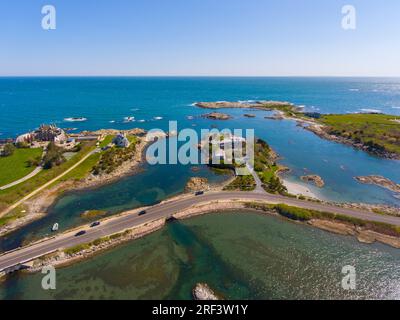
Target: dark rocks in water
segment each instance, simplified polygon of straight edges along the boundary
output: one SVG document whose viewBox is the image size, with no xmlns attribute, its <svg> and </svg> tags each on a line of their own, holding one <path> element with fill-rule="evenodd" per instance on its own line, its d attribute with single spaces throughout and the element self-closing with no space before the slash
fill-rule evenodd
<svg viewBox="0 0 400 320">
<path fill-rule="evenodd" d="M 254 118 L 257 116 L 253 114 L 244 114 L 244 117 L 250 118 Z"/>
<path fill-rule="evenodd" d="M 222 113 L 217 112 L 213 112 L 211 113 L 210 113 L 202 115 L 203 118 L 211 119 L 212 120 L 228 120 L 232 118 L 230 115 Z"/>
</svg>

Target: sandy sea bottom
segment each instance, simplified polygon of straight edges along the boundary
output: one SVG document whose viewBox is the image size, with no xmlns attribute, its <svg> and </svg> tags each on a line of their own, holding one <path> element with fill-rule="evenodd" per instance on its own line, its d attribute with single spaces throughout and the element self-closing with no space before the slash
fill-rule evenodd
<svg viewBox="0 0 400 320">
<path fill-rule="evenodd" d="M 57 270 L 57 290 L 47 291 L 41 289 L 42 274 L 24 275 L 14 274 L 0 286 L 0 299 L 190 299 L 193 286 L 198 282 L 206 282 L 219 293 L 229 299 L 322 299 L 400 298 L 400 251 L 383 245 L 367 245 L 358 243 L 354 238 L 336 235 L 313 228 L 274 217 L 241 211 L 206 215 L 187 220 L 170 223 L 165 228 L 146 237 L 132 242 L 83 262 Z M 348 291 L 341 289 L 342 267 L 350 264 L 356 268 L 356 290 Z"/>
</svg>

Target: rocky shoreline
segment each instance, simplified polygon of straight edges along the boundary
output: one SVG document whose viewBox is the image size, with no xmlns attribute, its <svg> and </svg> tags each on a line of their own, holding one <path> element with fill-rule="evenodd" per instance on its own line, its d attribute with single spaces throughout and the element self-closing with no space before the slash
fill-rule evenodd
<svg viewBox="0 0 400 320">
<path fill-rule="evenodd" d="M 400 154 L 393 153 L 376 149 L 372 149 L 368 146 L 362 143 L 358 143 L 350 139 L 343 137 L 335 135 L 330 134 L 326 131 L 326 127 L 320 124 L 315 123 L 310 125 L 300 125 L 305 129 L 312 132 L 321 138 L 331 141 L 351 146 L 356 149 L 361 150 L 366 152 L 383 158 L 395 160 L 400 160 Z M 302 124 L 301 122 L 300 120 L 300 124 Z"/>
<path fill-rule="evenodd" d="M 135 156 L 129 161 L 125 162 L 110 174 L 96 175 L 90 174 L 82 180 L 78 181 L 64 181 L 49 189 L 44 190 L 37 196 L 26 201 L 24 205 L 24 209 L 27 213 L 22 217 L 0 228 L 0 237 L 8 234 L 25 225 L 41 218 L 46 215 L 46 212 L 50 206 L 54 203 L 59 196 L 68 191 L 76 191 L 89 190 L 95 188 L 114 182 L 122 177 L 135 174 L 140 170 L 140 166 L 144 161 L 144 151 L 149 142 L 144 139 L 141 139 L 136 148 Z M 113 131 L 112 129 L 104 131 L 108 133 Z"/>
</svg>

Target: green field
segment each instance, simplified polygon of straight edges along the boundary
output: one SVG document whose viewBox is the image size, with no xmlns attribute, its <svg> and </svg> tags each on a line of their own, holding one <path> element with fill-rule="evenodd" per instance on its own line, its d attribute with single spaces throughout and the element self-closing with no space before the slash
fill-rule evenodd
<svg viewBox="0 0 400 320">
<path fill-rule="evenodd" d="M 0 157 L 0 186 L 2 186 L 24 177 L 35 169 L 35 166 L 29 166 L 28 161 L 29 159 L 33 159 L 41 156 L 42 152 L 42 148 L 17 148 L 11 156 L 4 157 Z"/>
<path fill-rule="evenodd" d="M 51 169 L 43 170 L 35 176 L 28 180 L 22 183 L 5 190 L 0 190 L 0 211 L 8 206 L 12 204 L 36 189 L 52 179 L 63 173 L 66 170 L 82 159 L 88 153 L 95 148 L 95 142 L 88 142 L 86 143 L 82 143 L 82 147 L 80 151 L 74 156 L 69 160 L 57 166 L 53 166 Z M 81 168 L 79 166 L 77 169 Z M 54 183 L 58 183 L 58 181 Z"/>
<path fill-rule="evenodd" d="M 334 135 L 349 139 L 356 143 L 362 143 L 363 145 L 368 147 L 369 151 L 376 153 L 381 153 L 388 152 L 400 155 L 400 117 L 380 114 L 346 114 L 342 115 L 324 115 L 318 120 L 327 126 L 327 132 Z M 399 119 L 399 123 L 395 121 Z"/>
<path fill-rule="evenodd" d="M 107 135 L 100 143 L 100 148 L 102 148 L 106 146 L 111 143 L 113 139 L 116 136 L 112 135 Z"/>
</svg>

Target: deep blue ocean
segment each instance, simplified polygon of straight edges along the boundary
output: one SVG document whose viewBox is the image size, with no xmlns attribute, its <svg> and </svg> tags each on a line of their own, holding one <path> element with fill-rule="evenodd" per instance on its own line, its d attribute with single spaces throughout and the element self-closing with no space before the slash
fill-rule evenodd
<svg viewBox="0 0 400 320">
<path fill-rule="evenodd" d="M 209 78 L 158 77 L 112 78 L 101 77 L 85 78 L 45 78 L 0 78 L 0 138 L 13 137 L 37 127 L 43 123 L 54 123 L 63 128 L 75 127 L 78 131 L 105 128 L 127 129 L 138 127 L 146 129 L 158 128 L 168 129 L 168 120 L 178 120 L 178 129 L 191 127 L 197 130 L 215 125 L 219 128 L 254 128 L 256 136 L 266 140 L 283 158 L 279 161 L 291 169 L 286 179 L 306 185 L 300 179 L 301 175 L 314 173 L 321 176 L 327 185 L 323 188 L 307 185 L 314 193 L 327 200 L 386 204 L 400 206 L 400 200 L 390 191 L 377 186 L 359 184 L 354 176 L 375 174 L 384 176 L 400 184 L 400 162 L 376 157 L 348 146 L 324 140 L 298 126 L 292 121 L 279 121 L 264 119 L 268 112 L 251 110 L 257 117 L 249 119 L 243 116 L 248 110 L 238 109 L 222 111 L 232 115 L 234 119 L 227 121 L 212 121 L 197 117 L 208 111 L 192 106 L 195 101 L 284 100 L 303 107 L 307 110 L 328 113 L 362 112 L 368 110 L 377 110 L 389 114 L 400 115 L 400 79 L 368 78 Z M 145 165 L 142 173 L 88 192 L 72 192 L 62 196 L 50 209 L 47 216 L 21 229 L 0 242 L 2 250 L 18 246 L 23 239 L 46 234 L 53 222 L 59 222 L 61 230 L 82 223 L 80 214 L 87 210 L 105 210 L 111 214 L 132 208 L 157 202 L 182 191 L 188 177 L 196 175 L 206 176 L 212 181 L 218 182 L 222 179 L 203 168 L 201 172 L 194 172 L 190 166 L 155 166 Z M 69 117 L 86 117 L 86 122 L 67 122 L 63 120 Z M 135 122 L 123 123 L 126 116 L 135 116 Z"/>
<path fill-rule="evenodd" d="M 89 78 L 59 77 L 46 77 L 4 78 L 0 79 L 0 137 L 14 136 L 35 128 L 42 123 L 55 123 L 65 127 L 75 127 L 79 129 L 119 128 L 124 129 L 133 126 L 149 129 L 155 125 L 151 119 L 156 116 L 164 117 L 164 121 L 156 124 L 161 127 L 169 120 L 174 119 L 183 121 L 186 115 L 198 114 L 203 111 L 190 106 L 193 102 L 226 100 L 230 101 L 263 99 L 288 101 L 323 113 L 335 113 L 358 112 L 362 109 L 375 109 L 390 114 L 400 115 L 400 79 L 369 78 L 234 78 L 216 77 L 212 78 L 204 77 L 193 78 L 179 77 L 93 77 Z M 67 123 L 62 120 L 69 117 L 86 117 L 89 121 L 82 123 Z M 127 116 L 135 116 L 137 120 L 147 120 L 145 123 L 124 124 L 122 119 Z"/>
</svg>

